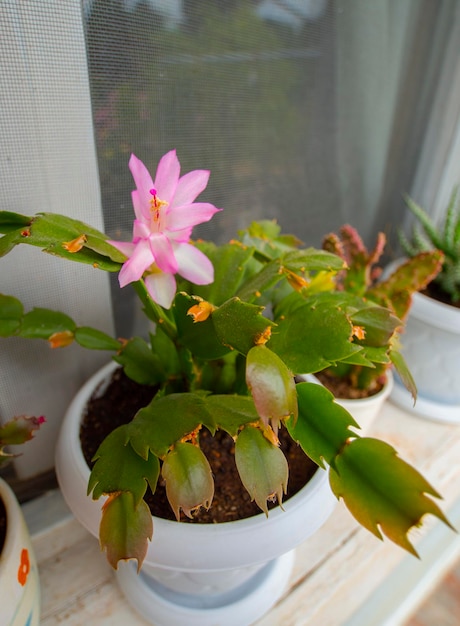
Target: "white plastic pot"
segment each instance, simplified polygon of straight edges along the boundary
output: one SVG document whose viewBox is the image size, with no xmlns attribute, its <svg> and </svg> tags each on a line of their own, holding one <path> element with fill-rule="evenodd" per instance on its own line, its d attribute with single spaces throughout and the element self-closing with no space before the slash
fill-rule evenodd
<svg viewBox="0 0 460 626">
<path fill-rule="evenodd" d="M 336 500 L 330 489 L 326 471 L 318 470 L 306 486 L 298 493 L 283 504 L 284 511 L 279 508 L 270 511 L 268 518 L 263 514 L 239 521 L 219 524 L 184 524 L 154 517 L 154 533 L 141 573 L 137 574 L 133 563 L 120 564 L 117 574 L 120 585 L 131 604 L 148 620 L 158 626 L 218 626 L 249 625 L 270 609 L 282 595 L 288 583 L 293 563 L 293 549 L 322 526 L 333 510 Z M 64 419 L 57 446 L 56 466 L 57 476 L 64 498 L 76 517 L 94 536 L 98 536 L 102 501 L 95 502 L 86 496 L 89 472 L 79 444 L 79 432 L 82 413 L 89 398 L 98 384 L 108 378 L 117 365 L 111 363 L 91 378 L 73 400 Z"/>
<path fill-rule="evenodd" d="M 437 301 L 417 292 L 413 298 L 413 303 L 406 323 L 405 332 L 401 335 L 402 352 L 415 381 L 418 391 L 418 395 L 415 406 L 410 395 L 397 377 L 391 399 L 397 404 L 409 411 L 436 421 L 451 423 L 460 423 L 460 309 Z"/>
<path fill-rule="evenodd" d="M 7 516 L 7 524 L 5 544 L 0 554 L 0 625 L 5 626 L 39 626 L 40 618 L 40 592 L 38 570 L 28 530 L 19 504 L 14 494 L 6 482 L 0 479 L 0 498 L 5 505 Z"/>
<path fill-rule="evenodd" d="M 360 436 L 367 435 L 372 425 L 380 413 L 385 402 L 390 395 L 394 385 L 394 377 L 391 370 L 386 371 L 387 379 L 385 385 L 378 393 L 366 398 L 350 399 L 344 399 L 336 398 L 336 403 L 346 409 L 352 416 L 359 425 L 360 429 L 356 431 Z M 313 382 L 318 384 L 322 384 L 313 374 L 297 376 L 308 382 Z"/>
</svg>

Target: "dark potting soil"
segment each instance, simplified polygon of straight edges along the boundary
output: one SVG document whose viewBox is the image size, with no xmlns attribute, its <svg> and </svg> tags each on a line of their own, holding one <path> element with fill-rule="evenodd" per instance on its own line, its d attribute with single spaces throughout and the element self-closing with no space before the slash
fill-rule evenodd
<svg viewBox="0 0 460 626">
<path fill-rule="evenodd" d="M 441 289 L 436 282 L 432 281 L 422 293 L 427 296 L 440 302 L 460 309 L 460 301 L 453 303 L 449 295 Z"/>
<path fill-rule="evenodd" d="M 315 373 L 315 377 L 328 389 L 332 392 L 335 398 L 346 399 L 356 399 L 367 398 L 377 394 L 383 388 L 383 384 L 379 383 L 371 390 L 367 389 L 359 389 L 355 387 L 347 377 L 340 378 L 325 371 Z"/>
<path fill-rule="evenodd" d="M 218 431 L 214 437 L 204 428 L 200 433 L 200 445 L 210 464 L 215 482 L 215 494 L 209 511 L 202 508 L 194 513 L 192 521 L 184 515 L 180 518 L 184 521 L 199 523 L 212 523 L 232 521 L 253 516 L 261 512 L 242 485 L 236 467 L 234 456 L 234 440 L 223 431 Z M 101 442 L 114 428 L 131 421 L 138 410 L 149 403 L 156 391 L 154 387 L 140 385 L 126 377 L 122 369 L 117 369 L 105 392 L 99 398 L 96 391 L 87 406 L 87 411 L 82 423 L 80 436 L 83 453 L 89 466 Z M 307 457 L 299 446 L 290 437 L 285 428 L 280 428 L 279 435 L 282 449 L 288 461 L 289 467 L 288 491 L 285 500 L 299 491 L 313 475 L 317 468 L 316 464 Z M 149 489 L 145 497 L 153 515 L 167 519 L 175 520 L 175 516 L 167 500 L 165 488 L 160 479 L 153 497 Z M 270 509 L 277 503 L 269 503 Z"/>
</svg>

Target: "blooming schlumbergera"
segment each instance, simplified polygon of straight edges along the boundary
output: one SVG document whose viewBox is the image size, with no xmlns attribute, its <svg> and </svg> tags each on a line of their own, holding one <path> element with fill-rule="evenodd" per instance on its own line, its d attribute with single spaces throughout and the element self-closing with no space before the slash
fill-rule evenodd
<svg viewBox="0 0 460 626">
<path fill-rule="evenodd" d="M 220 210 L 210 203 L 194 202 L 198 195 L 206 188 L 210 173 L 205 170 L 194 170 L 180 178 L 180 164 L 174 149 L 163 156 L 158 165 L 154 182 L 146 166 L 133 154 L 130 159 L 129 166 L 137 188 L 131 193 L 136 218 L 133 227 L 133 238 L 131 242 L 110 241 L 110 243 L 128 257 L 119 274 L 119 283 L 122 287 L 143 277 L 147 290 L 154 301 L 166 308 L 170 307 L 176 291 L 175 273 L 199 286 L 212 283 L 214 276 L 212 263 L 201 251 L 189 243 L 193 227 L 199 224 L 210 220 L 214 214 Z"/>
<path fill-rule="evenodd" d="M 322 385 L 295 381 L 294 375 L 313 373 L 339 366 L 373 370 L 394 363 L 403 381 L 410 388 L 395 348 L 402 310 L 415 274 L 423 279 L 441 263 L 436 257 L 418 274 L 418 264 L 409 266 L 409 282 L 391 277 L 384 282 L 367 286 L 367 262 L 376 260 L 349 233 L 355 263 L 346 277 L 354 278 L 341 289 L 339 283 L 346 267 L 335 239 L 330 250 L 303 248 L 295 237 L 282 234 L 278 225 L 271 222 L 254 223 L 228 244 L 218 246 L 211 242 L 190 243 L 192 227 L 209 220 L 219 210 L 211 204 L 194 201 L 206 187 L 210 173 L 199 169 L 180 177 L 180 165 L 174 150 L 161 158 L 154 181 L 143 163 L 132 154 L 129 165 L 136 187 L 132 194 L 135 217 L 131 242 L 108 241 L 107 236 L 89 225 L 64 215 L 43 212 L 30 216 L 0 210 L 0 258 L 20 244 L 34 245 L 52 255 L 118 273 L 121 287 L 132 283 L 155 330 L 148 338 L 117 339 L 98 329 L 79 325 L 66 313 L 38 307 L 28 312 L 16 297 L 0 293 L 0 336 L 45 339 L 55 348 L 75 341 L 84 348 L 110 351 L 127 376 L 142 385 L 150 385 L 155 395 L 129 422 L 118 427 L 101 441 L 87 487 L 94 500 L 106 495 L 99 535 L 110 562 L 116 569 L 119 559 L 136 559 L 140 568 L 152 536 L 152 514 L 145 498 L 148 484 L 154 496 L 161 481 L 176 517 L 189 516 L 201 506 L 209 507 L 215 490 L 212 469 L 200 445 L 200 433 L 223 431 L 234 440 L 235 462 L 243 486 L 259 507 L 268 514 L 268 501 L 276 497 L 280 503 L 287 486 L 288 464 L 276 434 L 281 428 L 318 467 L 328 467 L 331 488 L 363 526 L 380 538 L 383 534 L 415 554 L 407 534 L 429 512 L 450 525 L 432 497 L 438 493 L 385 442 L 358 435 L 356 422 Z M 176 293 L 176 273 L 185 279 Z M 266 305 L 271 317 L 262 314 Z"/>
</svg>

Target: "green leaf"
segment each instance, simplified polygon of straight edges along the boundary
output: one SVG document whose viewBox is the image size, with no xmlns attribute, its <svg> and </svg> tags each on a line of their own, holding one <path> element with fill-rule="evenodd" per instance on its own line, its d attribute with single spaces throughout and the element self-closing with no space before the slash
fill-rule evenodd
<svg viewBox="0 0 460 626">
<path fill-rule="evenodd" d="M 78 327 L 75 331 L 75 340 L 83 347 L 88 349 L 107 350 L 119 350 L 121 346 L 120 342 L 112 337 L 101 331 L 90 327 Z"/>
<path fill-rule="evenodd" d="M 400 378 L 404 385 L 408 390 L 410 392 L 415 403 L 417 396 L 417 389 L 416 384 L 405 360 L 401 352 L 397 350 L 393 349 L 390 352 L 390 358 Z"/>
<path fill-rule="evenodd" d="M 362 346 L 363 350 L 362 353 L 365 358 L 371 363 L 370 367 L 375 367 L 375 364 L 384 364 L 388 365 L 391 363 L 389 355 L 390 349 L 390 345 L 386 345 L 379 347 L 375 347 L 366 345 Z"/>
<path fill-rule="evenodd" d="M 365 336 L 362 343 L 366 345 L 375 347 L 388 346 L 389 341 L 397 328 L 402 326 L 402 322 L 392 314 L 390 310 L 382 307 L 377 307 L 371 306 L 359 310 L 351 315 L 351 319 L 354 325 L 364 328 L 365 332 Z"/>
<path fill-rule="evenodd" d="M 398 457 L 396 451 L 388 444 L 379 440 L 370 438 L 362 438 L 349 442 L 335 460 L 334 466 L 330 468 L 330 482 L 332 490 L 338 498 L 342 498 L 350 511 L 359 523 L 379 538 L 383 538 L 380 530 L 392 541 L 417 556 L 416 551 L 406 535 L 410 529 L 420 525 L 422 518 L 429 513 L 437 517 L 449 526 L 450 524 L 434 501 L 428 495 L 440 497 L 418 471 Z"/>
<path fill-rule="evenodd" d="M 192 517 L 191 512 L 202 506 L 209 509 L 214 495 L 214 483 L 210 466 L 201 449 L 190 443 L 179 443 L 165 457 L 162 468 L 162 476 L 165 481 L 167 497 L 177 519 L 180 520 L 180 508 L 188 517 Z"/>
<path fill-rule="evenodd" d="M 433 220 L 428 215 L 417 203 L 413 201 L 410 197 L 406 196 L 405 198 L 407 206 L 419 221 L 432 244 L 436 248 L 445 252 L 445 243 L 442 236 Z"/>
<path fill-rule="evenodd" d="M 217 246 L 210 242 L 198 242 L 195 246 L 199 249 L 208 257 L 213 264 L 215 273 L 213 282 L 208 285 L 198 286 L 193 285 L 193 293 L 218 306 L 225 302 L 236 294 L 248 270 L 248 264 L 252 259 L 254 250 L 250 247 L 245 247 L 234 243 Z"/>
<path fill-rule="evenodd" d="M 159 474 L 159 461 L 157 457 L 152 455 L 142 458 L 134 451 L 129 442 L 129 424 L 117 428 L 108 435 L 98 449 L 94 458 L 96 462 L 91 472 L 88 487 L 88 495 L 92 492 L 94 501 L 105 494 L 127 491 L 132 493 L 136 507 L 144 496 L 148 483 L 154 493 Z"/>
<path fill-rule="evenodd" d="M 244 380 L 244 371 L 242 371 L 245 365 L 244 357 L 235 351 L 234 351 L 217 360 L 207 361 L 200 363 L 199 374 L 196 380 L 198 389 L 209 391 L 216 394 L 224 394 L 241 393 L 245 395 L 247 388 L 244 382 L 241 388 L 241 374 Z M 195 390 L 192 385 L 191 390 Z"/>
<path fill-rule="evenodd" d="M 205 321 L 194 322 L 192 316 L 188 315 L 189 309 L 198 303 L 197 299 L 183 292 L 182 292 L 176 295 L 173 306 L 173 310 L 180 338 L 181 343 L 191 351 L 196 356 L 203 359 L 210 360 L 218 359 L 229 352 L 229 347 L 224 345 L 216 333 L 214 322 L 212 316 L 208 317 Z"/>
<path fill-rule="evenodd" d="M 153 353 L 148 344 L 141 337 L 132 337 L 123 347 L 117 355 L 113 357 L 116 362 L 122 365 L 127 376 L 140 384 L 154 385 L 164 381 L 166 376 L 161 359 L 158 355 Z"/>
<path fill-rule="evenodd" d="M 240 433 L 235 444 L 235 459 L 238 471 L 243 484 L 251 497 L 262 510 L 268 515 L 267 500 L 276 497 L 280 504 L 284 493 L 286 493 L 289 472 L 287 461 L 282 451 L 265 437 L 259 428 L 247 426 Z"/>
<path fill-rule="evenodd" d="M 246 354 L 253 346 L 257 344 L 264 335 L 269 335 L 271 328 L 275 326 L 274 323 L 261 315 L 262 307 L 244 302 L 238 298 L 231 298 L 212 313 L 212 319 L 216 333 L 222 343 L 231 348 L 236 350 L 242 354 Z"/>
<path fill-rule="evenodd" d="M 204 398 L 192 393 L 174 393 L 160 397 L 156 397 L 145 407 L 139 410 L 129 426 L 129 439 L 134 450 L 145 459 L 150 451 L 162 459 L 175 443 L 194 431 L 204 423 L 214 433 L 215 426 L 212 416 L 207 412 Z"/>
<path fill-rule="evenodd" d="M 153 533 L 153 520 L 148 506 L 143 500 L 136 505 L 130 492 L 113 494 L 104 504 L 99 532 L 101 549 L 106 551 L 108 560 L 112 567 L 117 570 L 119 560 L 137 559 L 139 573 L 148 548 L 148 540 L 151 540 Z"/>
<path fill-rule="evenodd" d="M 223 394 L 221 395 L 217 394 L 215 395 L 210 395 L 205 398 L 205 402 L 207 411 L 212 416 L 217 428 L 223 429 L 233 437 L 235 437 L 242 426 L 249 423 L 256 422 L 260 419 L 251 396 L 247 396 Z"/>
<path fill-rule="evenodd" d="M 4 337 L 8 337 L 16 334 L 20 327 L 22 318 L 24 312 L 22 303 L 17 299 L 11 296 L 0 294 L 0 336 Z"/>
<path fill-rule="evenodd" d="M 13 231 L 7 234 L 6 234 L 0 238 L 0 257 L 4 256 L 12 250 L 15 246 L 24 241 L 24 237 L 21 235 L 21 231 Z"/>
<path fill-rule="evenodd" d="M 351 355 L 341 360 L 337 365 L 338 366 L 342 365 L 340 364 L 357 365 L 363 367 L 368 367 L 372 368 L 375 367 L 372 361 L 368 359 L 366 354 L 367 350 L 367 347 L 361 346 L 362 350 Z M 386 355 L 386 350 L 383 348 L 374 348 L 373 351 L 381 351 L 377 354 L 385 353 Z"/>
<path fill-rule="evenodd" d="M 0 426 L 0 446 L 11 445 L 20 445 L 32 439 L 35 431 L 39 429 L 41 424 L 46 420 L 42 417 L 38 418 L 33 416 L 29 416 L 21 415 L 22 416 L 17 416 Z"/>
<path fill-rule="evenodd" d="M 86 224 L 77 220 L 62 215 L 49 213 L 41 213 L 34 217 L 31 223 L 29 236 L 22 239 L 22 243 L 38 246 L 48 253 L 73 261 L 85 263 L 107 271 L 118 271 L 126 258 L 121 252 L 108 243 L 106 235 Z M 85 241 L 81 249 L 77 252 L 70 252 L 65 249 L 64 245 L 82 236 L 85 235 Z"/>
<path fill-rule="evenodd" d="M 335 402 L 333 394 L 320 384 L 303 382 L 297 384 L 299 414 L 296 422 L 289 420 L 286 424 L 291 437 L 300 444 L 305 453 L 316 463 L 321 467 L 325 468 L 324 461 L 329 465 L 333 464 L 335 458 L 350 437 L 357 437 L 356 433 L 349 428 L 352 427 L 359 428 L 359 426 L 350 414 L 342 407 Z"/>
<path fill-rule="evenodd" d="M 246 366 L 246 382 L 251 392 L 258 414 L 266 425 L 271 421 L 275 430 L 279 427 L 279 422 L 292 416 L 296 421 L 297 417 L 297 400 L 296 387 L 293 374 L 279 357 L 264 345 L 255 346 L 248 352 Z"/>
<path fill-rule="evenodd" d="M 260 296 L 263 292 L 276 285 L 281 280 L 284 278 L 284 274 L 280 271 L 281 267 L 281 263 L 279 259 L 275 259 L 267 264 L 257 273 L 246 280 L 239 290 L 236 292 L 236 296 L 242 300 L 250 302 Z"/>
<path fill-rule="evenodd" d="M 302 250 L 289 252 L 282 257 L 282 264 L 292 271 L 297 272 L 321 271 L 337 272 L 345 268 L 345 262 L 338 256 L 329 252 L 312 248 L 308 248 Z"/>
<path fill-rule="evenodd" d="M 340 305 L 334 306 L 328 301 L 323 302 L 321 295 L 307 301 L 301 306 L 297 303 L 295 308 L 288 317 L 278 320 L 278 326 L 273 332 L 267 346 L 277 353 L 292 371 L 296 374 L 313 373 L 321 370 L 336 362 L 345 359 L 362 349 L 351 342 L 352 324 L 346 312 Z"/>
<path fill-rule="evenodd" d="M 410 309 L 413 293 L 424 289 L 438 274 L 442 266 L 443 254 L 438 250 L 433 250 L 426 252 L 421 252 L 400 265 L 395 270 L 386 280 L 375 283 L 366 293 L 367 298 L 392 309 L 401 320 L 405 320 Z"/>
<path fill-rule="evenodd" d="M 35 308 L 31 311 L 24 315 L 20 332 L 20 336 L 27 338 L 38 338 L 48 340 L 53 334 L 67 332 L 74 333 L 76 326 L 75 322 L 66 314 L 48 309 L 42 308 Z"/>
<path fill-rule="evenodd" d="M 164 333 L 160 330 L 158 328 L 155 334 L 150 334 L 150 344 L 152 353 L 160 358 L 166 376 L 171 377 L 179 374 L 181 370 L 178 351 L 174 342 Z"/>
<path fill-rule="evenodd" d="M 0 233 L 8 233 L 19 229 L 23 229 L 30 225 L 32 218 L 14 212 L 6 211 L 0 211 Z"/>
</svg>

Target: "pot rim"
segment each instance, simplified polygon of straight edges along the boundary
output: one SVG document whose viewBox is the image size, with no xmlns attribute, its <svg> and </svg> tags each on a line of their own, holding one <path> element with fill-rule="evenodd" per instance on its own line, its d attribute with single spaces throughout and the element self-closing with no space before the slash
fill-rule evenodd
<svg viewBox="0 0 460 626">
<path fill-rule="evenodd" d="M 15 495 L 11 488 L 4 479 L 0 478 L 0 498 L 4 503 L 6 514 L 6 533 L 3 547 L 0 551 L 0 579 L 5 565 L 15 551 L 15 542 L 11 539 L 21 524 L 19 504 L 18 503 Z"/>
<path fill-rule="evenodd" d="M 358 406 L 364 409 L 384 401 L 385 399 L 389 397 L 394 385 L 394 376 L 392 370 L 388 369 L 386 372 L 386 381 L 380 391 L 373 395 L 368 397 L 352 399 L 348 398 L 335 398 L 336 402 L 351 412 L 354 407 Z M 305 380 L 307 382 L 311 382 L 322 385 L 318 378 L 313 374 L 309 374 L 305 375 L 301 375 Z"/>
<path fill-rule="evenodd" d="M 228 569 L 228 565 L 223 565 L 218 550 L 226 551 L 229 558 L 237 562 L 234 546 L 249 537 L 249 545 L 244 548 L 243 560 L 246 565 L 274 558 L 292 549 L 309 535 L 305 531 L 306 521 L 311 517 L 312 525 L 316 531 L 330 515 L 337 501 L 328 484 L 328 472 L 319 468 L 307 484 L 296 494 L 284 502 L 282 510 L 279 506 L 269 511 L 268 517 L 263 513 L 237 521 L 214 524 L 190 524 L 154 517 L 154 538 L 149 542 L 145 565 L 173 569 L 179 567 L 183 570 L 195 570 L 195 561 L 204 559 L 196 554 L 198 547 L 204 547 L 212 563 L 205 568 L 210 570 Z M 115 362 L 109 362 L 89 379 L 75 396 L 69 407 L 62 425 L 56 449 L 56 473 L 64 498 L 76 517 L 94 536 L 98 535 L 101 507 L 106 498 L 102 497 L 97 501 L 86 495 L 90 472 L 79 444 L 79 432 L 82 409 L 93 390 L 113 371 L 120 366 Z M 169 563 L 171 548 L 166 546 L 167 542 L 174 547 L 173 564 Z M 302 521 L 295 529 L 294 521 L 300 513 Z M 256 544 L 263 546 L 262 552 L 256 548 Z M 205 569 L 204 561 L 199 567 Z"/>
<path fill-rule="evenodd" d="M 117 362 L 111 361 L 94 374 L 82 387 L 76 395 L 69 406 L 67 414 L 72 414 L 74 410 L 84 406 L 89 396 L 105 378 L 120 366 Z M 287 511 L 297 508 L 297 500 L 301 500 L 299 495 L 308 485 L 312 491 L 319 489 L 319 484 L 323 482 L 323 474 L 327 473 L 322 468 L 318 467 L 314 474 L 305 486 L 298 492 L 282 503 L 284 508 L 278 506 L 270 510 L 268 520 L 279 515 L 285 515 Z M 267 516 L 261 511 L 259 514 L 243 519 L 228 522 L 193 524 L 187 524 L 190 528 L 197 529 L 191 531 L 198 534 L 209 528 L 223 528 L 231 526 L 236 527 L 243 526 L 250 526 L 259 522 L 263 517 L 264 521 Z M 77 461 L 80 474 L 88 481 L 90 474 L 90 470 L 87 464 L 80 445 L 75 451 L 75 460 Z M 170 520 L 159 517 L 152 516 L 157 524 L 174 527 L 179 523 L 175 520 Z M 71 433 L 79 439 L 80 419 L 76 420 L 71 421 Z M 103 503 L 107 498 L 102 496 L 99 500 Z"/>
<path fill-rule="evenodd" d="M 412 304 L 409 311 L 409 317 L 412 316 L 417 319 L 437 328 L 445 332 L 450 332 L 456 335 L 460 335 L 460 309 L 447 303 L 444 303 L 420 292 L 415 292 L 413 295 Z M 402 257 L 391 262 L 385 269 L 383 274 L 383 278 L 392 272 L 397 266 L 402 264 L 406 259 Z"/>
</svg>

